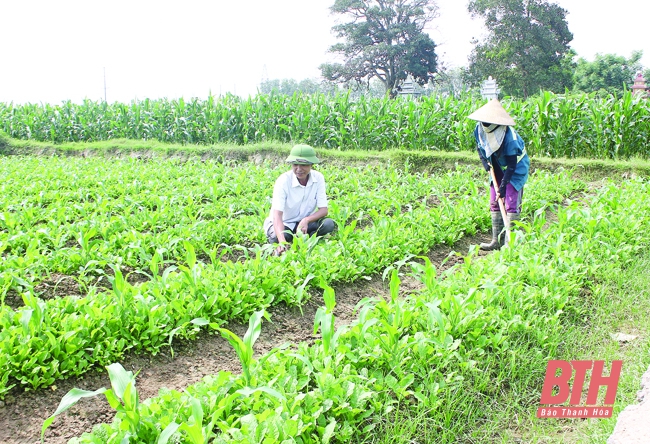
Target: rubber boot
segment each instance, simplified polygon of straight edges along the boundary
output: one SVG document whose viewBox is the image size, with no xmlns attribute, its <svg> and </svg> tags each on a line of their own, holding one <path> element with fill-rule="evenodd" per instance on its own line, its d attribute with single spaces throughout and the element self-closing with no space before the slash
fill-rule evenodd
<svg viewBox="0 0 650 444">
<path fill-rule="evenodd" d="M 503 231 L 504 227 L 503 219 L 500 212 L 491 212 L 492 226 L 492 241 L 489 243 L 480 243 L 480 250 L 491 251 L 500 248 L 503 244 L 500 238 L 502 236 L 501 232 Z"/>
<path fill-rule="evenodd" d="M 513 221 L 518 221 L 522 218 L 521 217 L 520 213 L 507 213 L 508 225 L 508 230 L 512 235 L 513 229 L 514 227 L 515 229 L 515 224 L 513 224 Z M 505 245 L 508 245 L 508 243 L 510 239 L 505 239 Z"/>
</svg>

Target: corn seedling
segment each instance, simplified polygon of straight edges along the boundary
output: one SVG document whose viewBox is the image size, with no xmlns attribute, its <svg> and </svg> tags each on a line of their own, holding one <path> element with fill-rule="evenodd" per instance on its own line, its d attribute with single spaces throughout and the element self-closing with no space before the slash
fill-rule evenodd
<svg viewBox="0 0 650 444">
<path fill-rule="evenodd" d="M 253 347 L 261 332 L 261 325 L 263 316 L 269 321 L 270 317 L 264 309 L 253 313 L 249 320 L 249 326 L 242 340 L 232 332 L 224 328 L 211 324 L 215 328 L 221 333 L 224 338 L 228 340 L 235 350 L 242 366 L 242 370 L 246 386 L 250 387 L 252 383 L 251 374 L 255 361 L 253 358 L 254 352 Z"/>
<path fill-rule="evenodd" d="M 125 370 L 118 362 L 107 366 L 112 389 L 101 388 L 94 391 L 90 391 L 74 388 L 67 393 L 63 398 L 54 414 L 46 419 L 43 424 L 41 434 L 41 442 L 43 442 L 46 430 L 52 423 L 57 415 L 64 412 L 77 403 L 80 399 L 96 396 L 103 393 L 111 406 L 123 419 L 124 423 L 128 428 L 129 436 L 137 436 L 140 423 L 138 394 L 135 385 L 135 375 L 131 372 Z"/>
</svg>

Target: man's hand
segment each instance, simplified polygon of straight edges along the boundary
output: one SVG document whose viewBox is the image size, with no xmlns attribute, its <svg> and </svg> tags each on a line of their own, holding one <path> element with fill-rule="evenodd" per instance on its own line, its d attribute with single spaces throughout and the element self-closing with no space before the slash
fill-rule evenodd
<svg viewBox="0 0 650 444">
<path fill-rule="evenodd" d="M 309 223 L 306 218 L 303 218 L 299 223 L 296 230 L 302 232 L 303 234 L 307 234 L 308 229 L 308 225 Z"/>
<path fill-rule="evenodd" d="M 275 254 L 276 256 L 280 256 L 282 254 L 288 249 L 288 245 L 286 244 L 279 244 L 275 250 Z"/>
</svg>

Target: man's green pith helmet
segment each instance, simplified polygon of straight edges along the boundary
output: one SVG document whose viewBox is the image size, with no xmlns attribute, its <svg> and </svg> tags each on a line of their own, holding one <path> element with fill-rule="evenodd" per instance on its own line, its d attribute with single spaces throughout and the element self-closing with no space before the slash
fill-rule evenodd
<svg viewBox="0 0 650 444">
<path fill-rule="evenodd" d="M 308 165 L 315 164 L 320 162 L 316 156 L 315 151 L 311 146 L 304 144 L 299 144 L 294 146 L 291 150 L 290 155 L 287 157 L 286 162 L 294 164 L 303 164 Z"/>
</svg>

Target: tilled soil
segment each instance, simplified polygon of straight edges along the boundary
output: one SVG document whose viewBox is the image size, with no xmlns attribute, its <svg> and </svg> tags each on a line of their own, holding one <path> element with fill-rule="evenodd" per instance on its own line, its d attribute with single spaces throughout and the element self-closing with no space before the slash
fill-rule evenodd
<svg viewBox="0 0 650 444">
<path fill-rule="evenodd" d="M 161 387 L 181 391 L 188 386 L 198 382 L 206 375 L 215 374 L 222 370 L 241 372 L 239 361 L 231 345 L 219 334 L 204 332 L 195 341 L 175 342 L 173 359 L 168 350 L 155 356 L 147 355 L 129 355 L 120 362 L 125 369 L 137 373 L 136 385 L 141 401 L 157 395 Z M 13 389 L 0 405 L 0 444 L 39 444 L 43 421 L 54 413 L 63 396 L 72 388 L 95 390 L 101 387 L 111 388 L 108 373 L 101 368 L 88 373 L 82 377 L 58 381 L 52 387 L 30 391 Z M 314 340 L 313 329 L 314 316 L 318 307 L 323 305 L 322 295 L 314 294 L 301 310 L 280 305 L 270 309 L 271 322 L 265 321 L 262 326 L 262 332 L 254 347 L 256 354 L 260 355 L 282 344 Z M 48 444 L 66 443 L 69 439 L 91 431 L 94 425 L 112 422 L 115 411 L 109 406 L 104 397 L 100 396 L 80 400 L 76 405 L 57 417 L 47 431 L 44 442 Z M 338 325 L 349 323 L 356 318 L 355 307 L 360 300 L 367 297 L 388 297 L 388 282 L 383 282 L 381 276 L 373 276 L 370 281 L 362 280 L 353 284 L 334 286 L 336 297 L 335 317 Z M 454 248 L 440 247 L 433 250 L 428 255 L 439 273 L 463 260 L 460 255 L 450 254 L 455 251 L 465 254 L 470 246 L 486 239 L 486 235 L 462 239 Z M 406 275 L 402 279 L 401 292 L 409 292 L 419 287 L 419 283 Z M 242 338 L 247 328 L 247 323 L 232 323 L 224 326 Z M 59 282 L 57 290 L 61 290 L 65 282 Z"/>
</svg>

